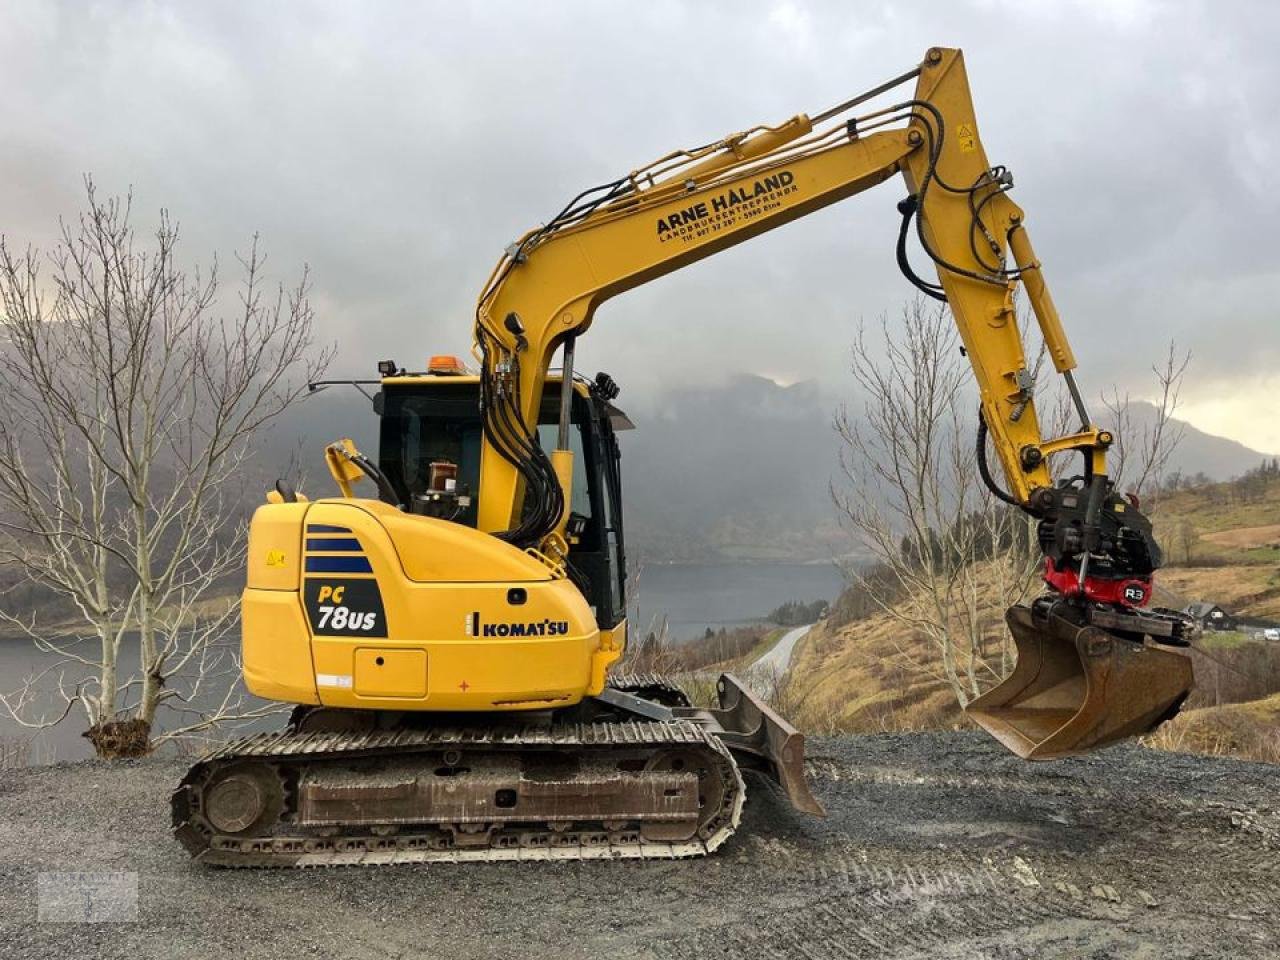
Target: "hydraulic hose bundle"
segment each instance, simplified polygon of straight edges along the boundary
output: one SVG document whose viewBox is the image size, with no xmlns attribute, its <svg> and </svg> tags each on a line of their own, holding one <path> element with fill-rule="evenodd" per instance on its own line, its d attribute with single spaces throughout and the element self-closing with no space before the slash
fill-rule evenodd
<svg viewBox="0 0 1280 960">
<path fill-rule="evenodd" d="M 493 534 L 498 538 L 522 547 L 534 546 L 556 526 L 564 509 L 563 495 L 551 461 L 539 443 L 535 430 L 525 427 L 520 408 L 520 351 L 509 352 L 478 322 L 476 331 L 483 362 L 481 378 L 481 418 L 485 435 L 502 457 L 518 471 L 526 486 L 524 509 L 515 526 Z M 496 361 L 492 356 L 496 349 L 507 355 Z"/>
</svg>

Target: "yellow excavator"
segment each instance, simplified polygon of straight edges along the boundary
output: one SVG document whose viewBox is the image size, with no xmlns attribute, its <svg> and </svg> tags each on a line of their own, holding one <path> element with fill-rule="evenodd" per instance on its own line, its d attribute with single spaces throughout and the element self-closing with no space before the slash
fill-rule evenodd
<svg viewBox="0 0 1280 960">
<path fill-rule="evenodd" d="M 698 707 L 665 678 L 612 671 L 626 647 L 625 569 L 618 429 L 628 426 L 609 375 L 581 378 L 574 371 L 574 346 L 606 299 L 900 175 L 906 184 L 895 252 L 900 269 L 924 295 L 948 303 L 980 391 L 978 473 L 993 495 L 1037 517 L 1047 592 L 1006 614 L 1019 657 L 1011 676 L 968 706 L 968 715 L 1020 757 L 1043 760 L 1083 752 L 1151 730 L 1176 713 L 1192 685 L 1186 618 L 1148 607 L 1160 552 L 1136 500 L 1118 494 L 1105 465 L 1114 436 L 1092 422 L 1072 373 L 1076 365 L 1004 167 L 990 165 L 979 133 L 960 50 L 933 48 L 918 67 L 831 109 L 736 133 L 696 150 L 681 150 L 578 196 L 507 249 L 483 286 L 474 314 L 474 373 L 455 357 L 433 357 L 423 373 L 381 361 L 374 404 L 381 430 L 377 463 L 343 440 L 325 451 L 342 496 L 312 501 L 281 482 L 252 518 L 243 606 L 243 672 L 248 690 L 296 706 L 287 728 L 230 742 L 192 766 L 172 797 L 174 833 L 196 859 L 212 865 L 254 866 L 520 859 L 679 857 L 709 854 L 735 830 L 744 803 L 744 768 L 762 773 L 802 812 L 823 813 L 804 780 L 804 737 L 733 677 L 720 677 L 718 707 Z M 1042 437 L 1014 301 L 1020 287 L 1073 401 L 1080 428 L 1065 437 Z M 1079 471 L 1055 481 L 1049 462 L 1063 454 L 1080 458 Z M 937 282 L 914 272 L 907 247 L 932 262 Z M 361 479 L 376 486 L 376 497 L 353 494 Z M 988 443 L 1000 463 L 1001 485 L 987 462 Z M 885 96 L 914 80 L 908 99 Z"/>
</svg>

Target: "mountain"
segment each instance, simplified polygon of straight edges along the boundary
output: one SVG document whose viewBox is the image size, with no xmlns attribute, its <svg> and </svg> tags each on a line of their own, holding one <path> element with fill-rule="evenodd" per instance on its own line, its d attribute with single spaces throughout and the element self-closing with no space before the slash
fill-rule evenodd
<svg viewBox="0 0 1280 960">
<path fill-rule="evenodd" d="M 626 530 L 630 552 L 653 562 L 680 561 L 826 560 L 856 552 L 856 545 L 840 527 L 828 487 L 843 480 L 838 461 L 839 445 L 831 420 L 841 398 L 810 381 L 785 386 L 763 377 L 741 374 L 722 384 L 682 387 L 656 397 L 620 398 L 638 429 L 621 433 Z M 284 472 L 291 458 L 302 464 L 306 491 L 325 496 L 332 485 L 323 466 L 323 444 L 350 435 L 368 453 L 377 449 L 377 419 L 366 399 L 350 386 L 333 386 L 309 399 L 276 425 L 266 445 L 273 472 Z M 1260 464 L 1264 454 L 1178 421 L 1184 435 L 1166 470 L 1226 480 Z M 1126 434 L 1137 438 L 1155 422 L 1155 408 L 1143 401 L 1131 403 Z M 1095 416 L 1105 420 L 1100 404 Z"/>
<path fill-rule="evenodd" d="M 325 465 L 324 449 L 327 444 L 344 437 L 352 439 L 361 451 L 372 456 L 377 453 L 379 440 L 379 420 L 369 400 L 350 384 L 335 384 L 318 390 L 287 411 L 270 426 L 261 445 L 263 454 L 254 461 L 261 475 L 257 482 L 270 484 L 277 476 L 289 476 L 298 482 L 298 488 L 313 497 L 337 495 Z M 371 393 L 377 390 L 376 384 L 364 384 L 361 388 Z"/>
<path fill-rule="evenodd" d="M 1233 478 L 1258 465 L 1271 454 L 1259 452 L 1237 441 L 1204 432 L 1184 421 L 1175 420 L 1171 423 L 1182 430 L 1182 436 L 1166 468 L 1166 474 L 1177 471 L 1189 477 L 1202 473 L 1210 480 L 1219 481 Z M 1156 425 L 1157 407 L 1143 401 L 1129 401 L 1127 433 L 1139 436 Z M 1094 416 L 1105 421 L 1104 410 L 1094 410 Z"/>
<path fill-rule="evenodd" d="M 748 560 L 759 559 L 816 560 L 857 553 L 857 546 L 839 524 L 828 486 L 845 482 L 839 467 L 839 441 L 831 422 L 840 399 L 811 381 L 785 387 L 765 378 L 741 374 L 719 387 L 691 387 L 668 395 L 654 414 L 632 411 L 638 430 L 623 436 L 623 468 L 628 540 L 634 550 L 651 560 Z M 1265 455 L 1235 441 L 1210 434 L 1175 419 L 1169 429 L 1183 434 L 1164 471 L 1221 480 L 1237 476 L 1258 465 Z M 1157 408 L 1143 401 L 1130 401 L 1124 426 L 1136 449 L 1157 420 Z M 1106 424 L 1107 416 L 1100 404 L 1093 414 Z"/>
<path fill-rule="evenodd" d="M 633 551 L 651 560 L 828 560 L 848 552 L 854 544 L 839 527 L 828 484 L 839 475 L 837 437 L 831 424 L 835 401 L 812 381 L 783 386 L 760 376 L 738 375 L 722 386 L 694 386 L 666 394 L 654 414 L 632 413 L 638 429 L 621 435 L 627 536 Z"/>
</svg>

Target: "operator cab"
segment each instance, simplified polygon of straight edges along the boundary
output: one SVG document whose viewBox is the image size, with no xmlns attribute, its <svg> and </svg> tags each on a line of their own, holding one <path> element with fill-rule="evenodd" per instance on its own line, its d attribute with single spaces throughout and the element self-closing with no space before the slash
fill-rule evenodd
<svg viewBox="0 0 1280 960">
<path fill-rule="evenodd" d="M 434 357 L 424 374 L 395 373 L 384 377 L 373 405 L 380 418 L 378 466 L 408 511 L 473 527 L 477 526 L 482 438 L 479 377 Z M 594 382 L 574 380 L 571 407 L 571 447 L 575 459 L 569 522 L 571 571 L 593 608 L 600 628 L 611 628 L 625 618 L 625 558 L 621 504 L 620 451 L 615 431 L 635 426 L 611 401 L 617 390 L 610 378 L 601 373 Z M 538 441 L 548 451 L 556 446 L 562 381 L 558 376 L 547 377 L 539 414 Z"/>
</svg>

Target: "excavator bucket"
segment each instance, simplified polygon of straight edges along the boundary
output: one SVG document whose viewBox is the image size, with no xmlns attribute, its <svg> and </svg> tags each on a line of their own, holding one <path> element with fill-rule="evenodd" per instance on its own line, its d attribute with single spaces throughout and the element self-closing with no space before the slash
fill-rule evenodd
<svg viewBox="0 0 1280 960">
<path fill-rule="evenodd" d="M 1149 644 L 1141 645 L 1110 634 L 1094 626 L 1082 626 L 1051 610 L 1045 618 L 1024 606 L 1014 606 L 1005 615 L 1017 649 L 1016 669 L 1003 682 L 967 706 L 967 714 L 1021 759 L 1046 760 L 1087 752 L 1123 739 L 1148 733 L 1175 714 L 1193 686 L 1191 659 L 1169 649 Z"/>
<path fill-rule="evenodd" d="M 729 750 L 742 768 L 756 770 L 775 782 L 797 810 L 817 816 L 825 816 L 825 810 L 809 790 L 804 771 L 804 735 L 779 715 L 733 674 L 722 674 L 717 683 L 719 709 L 679 708 L 674 713 L 701 721 Z"/>
</svg>

